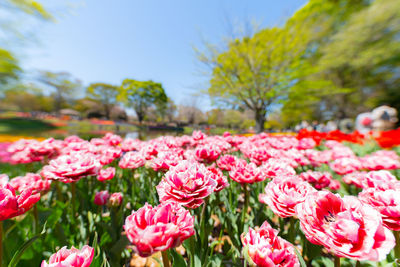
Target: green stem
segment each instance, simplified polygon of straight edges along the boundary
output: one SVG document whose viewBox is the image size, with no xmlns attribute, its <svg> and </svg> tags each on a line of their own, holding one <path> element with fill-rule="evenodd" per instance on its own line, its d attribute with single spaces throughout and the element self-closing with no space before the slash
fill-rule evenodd
<svg viewBox="0 0 400 267">
<path fill-rule="evenodd" d="M 32 210 L 34 219 L 33 224 L 33 233 L 36 233 L 38 228 L 38 212 L 37 207 L 38 206 L 34 205 Z"/>
<path fill-rule="evenodd" d="M 394 249 L 396 259 L 400 259 L 400 231 L 393 231 L 396 241 L 396 245 Z"/>
<path fill-rule="evenodd" d="M 295 227 L 296 221 L 294 217 L 293 216 L 291 217 L 290 218 L 289 235 L 289 243 L 290 241 L 293 245 L 295 241 Z"/>
<path fill-rule="evenodd" d="M 340 257 L 336 256 L 334 258 L 334 267 L 340 267 L 341 266 Z"/>
<path fill-rule="evenodd" d="M 191 251 L 190 256 L 191 256 L 190 259 L 190 266 L 193 267 L 195 266 L 194 253 L 195 255 L 195 235 L 194 235 L 190 237 L 190 253 Z"/>
<path fill-rule="evenodd" d="M 2 261 L 3 263 L 3 221 L 0 221 L 0 266 L 3 266 Z"/>
<path fill-rule="evenodd" d="M 75 218 L 76 212 L 75 202 L 76 194 L 76 183 L 74 182 L 72 183 L 71 184 L 71 198 L 72 206 L 73 218 Z"/>
<path fill-rule="evenodd" d="M 356 263 L 356 267 L 361 267 L 361 265 L 360 261 L 357 260 Z"/>
<path fill-rule="evenodd" d="M 200 218 L 200 231 L 201 231 L 200 235 L 202 238 L 202 247 L 206 246 L 204 240 L 206 240 L 206 237 L 204 237 L 205 233 L 205 229 L 206 213 L 207 206 L 208 200 L 205 200 L 204 204 L 203 204 L 201 213 Z"/>
<path fill-rule="evenodd" d="M 163 266 L 166 267 L 170 267 L 170 263 L 168 258 L 168 254 L 167 251 L 163 251 L 161 252 L 162 256 Z"/>
<path fill-rule="evenodd" d="M 240 234 L 243 233 L 244 230 L 245 220 L 248 208 L 249 202 L 249 191 L 247 189 L 247 184 L 243 184 L 243 189 L 245 197 L 244 202 L 244 206 L 242 211 L 242 215 L 240 229 Z"/>
</svg>

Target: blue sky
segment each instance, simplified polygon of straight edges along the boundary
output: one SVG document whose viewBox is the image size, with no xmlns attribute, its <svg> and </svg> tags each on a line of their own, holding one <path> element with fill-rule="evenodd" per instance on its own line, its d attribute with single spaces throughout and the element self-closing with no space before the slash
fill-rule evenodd
<svg viewBox="0 0 400 267">
<path fill-rule="evenodd" d="M 231 25 L 235 28 L 247 21 L 256 21 L 260 27 L 275 26 L 281 23 L 307 2 L 303 0 L 196 0 L 87 0 L 76 2 L 73 8 L 67 8 L 71 12 L 58 17 L 56 23 L 44 23 L 36 32 L 41 45 L 36 45 L 25 52 L 24 66 L 28 69 L 35 69 L 57 71 L 68 71 L 86 85 L 92 82 L 107 82 L 119 85 L 124 78 L 131 78 L 141 80 L 153 80 L 162 83 L 167 93 L 178 105 L 186 101 L 189 95 L 207 86 L 206 77 L 200 75 L 201 66 L 196 60 L 193 46 L 201 48 L 203 38 L 212 43 L 221 43 L 223 38 L 229 35 Z M 203 102 L 203 109 L 209 109 L 210 103 L 206 98 Z M 51 4 L 55 0 L 47 0 Z"/>
</svg>

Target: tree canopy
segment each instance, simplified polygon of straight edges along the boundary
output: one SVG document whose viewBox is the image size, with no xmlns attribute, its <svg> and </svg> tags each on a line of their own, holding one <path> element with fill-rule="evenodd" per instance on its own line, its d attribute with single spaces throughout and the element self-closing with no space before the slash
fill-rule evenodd
<svg viewBox="0 0 400 267">
<path fill-rule="evenodd" d="M 133 108 L 137 115 L 140 124 L 144 119 L 147 113 L 150 108 L 155 108 L 161 112 L 166 108 L 168 99 L 163 87 L 162 87 L 161 83 L 157 83 L 152 81 L 139 81 L 131 79 L 125 79 L 122 83 L 120 89 L 120 93 L 117 98 L 128 106 Z"/>
<path fill-rule="evenodd" d="M 100 83 L 91 83 L 87 88 L 86 92 L 88 97 L 95 100 L 99 101 L 102 104 L 105 115 L 107 119 L 110 119 L 111 111 L 112 107 L 116 104 L 117 100 L 117 96 L 119 95 L 120 91 L 118 86 L 110 85 L 112 84 Z"/>
<path fill-rule="evenodd" d="M 324 120 L 335 118 L 341 119 L 354 117 L 359 113 L 383 103 L 387 103 L 400 107 L 398 83 L 399 76 L 400 52 L 399 38 L 400 28 L 400 6 L 397 0 L 377 0 L 373 1 L 361 0 L 350 1 L 346 0 L 310 0 L 280 27 L 265 28 L 252 35 L 230 40 L 222 51 L 209 44 L 209 53 L 200 53 L 199 60 L 211 68 L 208 93 L 216 104 L 249 109 L 254 112 L 257 132 L 262 131 L 265 120 L 272 111 L 281 110 L 281 117 L 285 124 L 293 124 L 303 119 Z"/>
</svg>

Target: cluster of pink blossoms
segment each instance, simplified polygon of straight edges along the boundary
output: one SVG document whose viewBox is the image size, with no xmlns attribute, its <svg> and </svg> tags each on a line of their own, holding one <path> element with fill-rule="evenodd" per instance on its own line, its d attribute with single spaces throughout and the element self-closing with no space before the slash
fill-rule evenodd
<svg viewBox="0 0 400 267">
<path fill-rule="evenodd" d="M 40 193 L 46 193 L 53 182 L 74 183 L 85 177 L 93 176 L 104 183 L 121 175 L 116 166 L 123 169 L 151 169 L 162 174 L 162 180 L 156 187 L 161 205 L 154 207 L 147 204 L 127 217 L 124 226 L 125 233 L 139 255 L 146 256 L 175 247 L 194 234 L 194 219 L 186 208 L 195 209 L 201 206 L 211 194 L 216 194 L 229 186 L 229 181 L 245 185 L 269 181 L 263 193 L 258 196 L 259 201 L 265 204 L 279 217 L 293 217 L 299 219 L 302 230 L 309 241 L 324 247 L 337 256 L 360 260 L 381 261 L 395 246 L 394 236 L 389 230 L 400 231 L 400 181 L 387 170 L 400 169 L 400 158 L 395 152 L 382 150 L 363 156 L 358 156 L 348 147 L 337 141 L 326 141 L 324 150 L 316 150 L 316 142 L 310 138 L 299 139 L 289 136 L 272 136 L 264 133 L 250 137 L 234 136 L 227 133 L 222 136 L 209 136 L 197 130 L 191 136 L 161 137 L 147 141 L 125 138 L 111 134 L 87 141 L 73 135 L 63 140 L 48 139 L 43 141 L 21 140 L 8 146 L 10 163 L 28 163 L 39 161 L 45 164 L 39 174 L 30 173 L 12 179 L 0 174 L 0 221 L 23 214 L 39 201 Z M 251 229 L 241 236 L 242 243 L 252 261 L 259 266 L 300 266 L 293 245 L 278 236 L 278 232 L 266 222 L 259 228 Z M 41 266 L 89 266 L 93 257 L 93 249 L 86 246 L 81 250 L 63 248 L 51 257 L 48 264 L 44 261 Z M 96 193 L 94 200 L 95 205 L 121 206 L 123 198 L 121 193 L 110 193 L 105 190 Z M 340 190 L 340 180 L 352 187 L 358 187 L 358 197 L 347 196 L 343 197 L 330 192 Z M 325 167 L 324 171 L 316 171 L 317 167 Z"/>
</svg>

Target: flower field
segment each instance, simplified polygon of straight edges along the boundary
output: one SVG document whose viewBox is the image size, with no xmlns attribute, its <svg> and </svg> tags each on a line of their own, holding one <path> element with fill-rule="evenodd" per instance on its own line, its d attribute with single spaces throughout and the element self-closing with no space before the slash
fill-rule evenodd
<svg viewBox="0 0 400 267">
<path fill-rule="evenodd" d="M 210 136 L 198 131 L 179 137 L 163 136 L 147 141 L 125 138 L 109 133 L 102 138 L 84 140 L 76 136 L 69 136 L 63 140 L 49 139 L 44 140 L 24 139 L 0 144 L 0 260 L 3 266 L 189 266 L 395 266 L 400 265 L 400 181 L 399 130 L 376 134 L 364 135 L 358 133 L 346 134 L 338 131 L 327 133 L 303 131 L 296 135 L 272 135 L 263 133 L 251 136 L 230 135 Z"/>
</svg>

